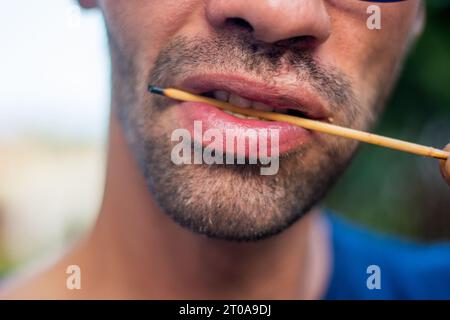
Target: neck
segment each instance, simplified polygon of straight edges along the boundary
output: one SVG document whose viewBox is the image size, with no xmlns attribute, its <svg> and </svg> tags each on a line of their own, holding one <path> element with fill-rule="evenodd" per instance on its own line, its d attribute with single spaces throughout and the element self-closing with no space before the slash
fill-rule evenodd
<svg viewBox="0 0 450 320">
<path fill-rule="evenodd" d="M 246 243 L 238 243 L 212 239 L 191 232 L 179 226 L 163 213 L 153 200 L 127 146 L 119 124 L 112 119 L 105 196 L 100 214 L 91 236 L 79 252 L 88 263 L 85 269 L 96 282 L 91 284 L 85 282 L 85 292 L 104 295 L 100 288 L 107 290 L 107 296 L 125 298 L 163 298 L 245 299 L 320 298 L 326 283 L 328 271 L 327 233 L 318 210 L 309 213 L 292 227 L 278 235 L 265 240 Z"/>
</svg>

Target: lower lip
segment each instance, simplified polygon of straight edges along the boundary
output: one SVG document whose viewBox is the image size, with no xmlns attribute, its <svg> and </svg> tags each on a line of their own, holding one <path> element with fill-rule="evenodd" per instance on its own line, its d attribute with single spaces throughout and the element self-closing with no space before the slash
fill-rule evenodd
<svg viewBox="0 0 450 320">
<path fill-rule="evenodd" d="M 307 142 L 312 137 L 312 131 L 283 122 L 255 120 L 253 119 L 241 119 L 224 112 L 216 107 L 205 103 L 189 102 L 181 102 L 175 106 L 175 110 L 180 126 L 186 129 L 190 132 L 191 136 L 195 137 L 194 130 L 194 121 L 201 121 L 203 133 L 210 129 L 215 129 L 224 134 L 225 130 L 237 135 L 244 130 L 249 129 L 253 129 L 257 131 L 262 130 L 268 130 L 267 131 L 275 129 L 279 132 L 279 154 L 291 152 Z M 254 144 L 259 146 L 257 141 L 248 140 L 247 144 Z M 202 141 L 204 147 L 210 143 Z M 247 146 L 246 148 L 246 156 L 249 156 Z M 270 151 L 270 137 L 269 140 L 268 148 Z"/>
</svg>

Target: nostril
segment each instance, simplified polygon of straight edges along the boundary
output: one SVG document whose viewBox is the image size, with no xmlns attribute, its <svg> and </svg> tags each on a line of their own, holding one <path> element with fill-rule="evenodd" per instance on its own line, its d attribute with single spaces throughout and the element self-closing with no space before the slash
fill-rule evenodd
<svg viewBox="0 0 450 320">
<path fill-rule="evenodd" d="M 242 18 L 236 17 L 232 18 L 228 18 L 225 20 L 225 24 L 228 26 L 232 26 L 237 27 L 241 29 L 243 29 L 247 31 L 252 32 L 254 31 L 254 29 L 250 23 L 246 20 Z"/>
</svg>

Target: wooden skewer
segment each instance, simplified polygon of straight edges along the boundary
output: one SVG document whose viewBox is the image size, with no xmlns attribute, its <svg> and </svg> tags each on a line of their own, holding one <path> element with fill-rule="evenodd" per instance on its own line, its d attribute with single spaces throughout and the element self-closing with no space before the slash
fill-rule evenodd
<svg viewBox="0 0 450 320">
<path fill-rule="evenodd" d="M 423 156 L 431 157 L 443 160 L 447 160 L 450 156 L 449 152 L 431 147 L 421 145 L 387 137 L 331 124 L 320 121 L 302 118 L 285 114 L 276 113 L 261 111 L 249 108 L 241 108 L 226 102 L 202 96 L 196 95 L 180 90 L 172 88 L 161 88 L 153 86 L 148 87 L 149 92 L 165 96 L 180 101 L 199 102 L 208 103 L 221 109 L 249 116 L 262 118 L 268 120 L 284 122 L 296 125 L 308 129 L 320 132 L 356 140 L 393 149 Z"/>
</svg>

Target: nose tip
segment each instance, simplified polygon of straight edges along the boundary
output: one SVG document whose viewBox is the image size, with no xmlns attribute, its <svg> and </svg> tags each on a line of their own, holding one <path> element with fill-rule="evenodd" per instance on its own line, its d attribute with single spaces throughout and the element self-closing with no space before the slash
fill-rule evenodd
<svg viewBox="0 0 450 320">
<path fill-rule="evenodd" d="M 206 7 L 206 15 L 209 22 L 214 28 L 226 28 L 232 25 L 248 32 L 251 32 L 255 39 L 267 43 L 287 42 L 285 40 L 300 39 L 312 39 L 315 44 L 319 44 L 325 42 L 331 34 L 331 22 L 328 13 L 322 0 L 299 0 L 295 1 L 291 0 L 208 0 Z"/>
</svg>

